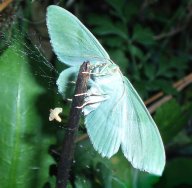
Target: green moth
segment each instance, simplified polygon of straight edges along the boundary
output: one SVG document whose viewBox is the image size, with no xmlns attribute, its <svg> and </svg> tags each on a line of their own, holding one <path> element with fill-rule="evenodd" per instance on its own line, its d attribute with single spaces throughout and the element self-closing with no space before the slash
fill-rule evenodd
<svg viewBox="0 0 192 188">
<path fill-rule="evenodd" d="M 108 54 L 98 41 L 84 25 L 76 17 L 66 10 L 60 7 L 51 5 L 47 8 L 47 25 L 52 47 L 59 60 L 70 67 L 66 69 L 59 75 L 57 82 L 59 92 L 65 97 L 69 80 L 73 77 L 76 77 L 78 73 L 80 65 L 85 61 L 89 61 L 91 64 L 91 75 L 89 81 L 88 93 L 85 98 L 86 104 L 83 108 L 85 119 L 85 123 L 89 137 L 95 149 L 104 157 L 110 158 L 112 156 L 121 148 L 125 157 L 129 160 L 134 167 L 147 172 L 157 175 L 161 175 L 165 165 L 165 153 L 163 143 L 160 134 L 156 125 L 141 99 L 134 88 L 126 77 L 123 76 L 119 68 L 110 58 Z"/>
</svg>

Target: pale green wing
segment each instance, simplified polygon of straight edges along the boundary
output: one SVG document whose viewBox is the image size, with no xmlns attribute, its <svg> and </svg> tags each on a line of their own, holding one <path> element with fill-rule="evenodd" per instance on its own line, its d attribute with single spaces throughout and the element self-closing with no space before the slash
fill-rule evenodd
<svg viewBox="0 0 192 188">
<path fill-rule="evenodd" d="M 80 22 L 78 18 L 66 10 L 58 6 L 50 5 L 47 10 L 47 24 L 49 35 L 51 39 L 51 43 L 55 53 L 60 61 L 70 66 L 74 66 L 82 64 L 85 61 L 89 61 L 92 63 L 106 61 L 110 59 L 107 53 L 98 41 L 84 25 Z"/>
<path fill-rule="evenodd" d="M 121 106 L 122 103 L 119 103 L 117 100 L 121 98 L 123 92 L 122 90 L 123 86 L 121 76 L 120 76 L 116 74 L 113 76 L 102 76 L 95 80 L 96 84 L 98 84 L 103 93 L 107 94 L 108 99 L 100 103 L 99 107 L 89 113 L 85 117 L 85 123 L 87 130 L 87 132 L 94 147 L 103 157 L 107 157 L 109 158 L 117 152 L 120 146 L 121 140 L 121 126 L 122 128 L 121 121 L 122 117 Z M 90 109 L 86 106 L 84 110 L 88 110 L 86 108 Z"/>
<path fill-rule="evenodd" d="M 133 167 L 137 168 L 143 171 L 146 171 L 153 174 L 160 175 L 162 174 L 165 164 L 165 153 L 163 143 L 160 134 L 156 125 L 152 118 L 141 99 L 127 78 L 123 77 L 126 93 L 123 100 L 121 107 L 122 113 L 122 119 L 120 123 L 123 125 L 122 145 L 122 149 L 125 156 L 128 160 L 132 163 Z"/>
<path fill-rule="evenodd" d="M 123 76 L 116 74 L 107 77 L 101 77 L 95 81 L 99 84 L 102 91 L 110 97 L 105 101 L 101 102 L 99 107 L 90 113 L 85 117 L 85 121 L 88 133 L 95 149 L 104 156 L 109 157 L 113 155 L 117 152 L 120 145 L 121 144 L 123 152 L 126 158 L 131 162 L 134 167 L 147 172 L 158 175 L 161 175 L 165 165 L 165 153 L 163 144 L 158 130 L 156 125 L 139 96 L 129 81 Z"/>
<path fill-rule="evenodd" d="M 68 68 L 61 72 L 58 79 L 57 80 L 56 85 L 57 83 L 59 93 L 64 97 L 62 98 L 67 98 L 69 95 L 74 93 L 74 87 L 69 87 L 69 85 L 74 86 L 75 86 L 75 83 L 71 83 L 75 81 L 76 81 L 79 68 L 78 66 L 76 67 L 72 67 Z"/>
</svg>

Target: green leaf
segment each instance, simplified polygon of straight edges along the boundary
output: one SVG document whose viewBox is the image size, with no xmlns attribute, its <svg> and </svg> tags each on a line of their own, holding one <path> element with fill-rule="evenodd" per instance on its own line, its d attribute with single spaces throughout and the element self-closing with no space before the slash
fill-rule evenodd
<svg viewBox="0 0 192 188">
<path fill-rule="evenodd" d="M 127 160 L 125 159 L 123 154 L 121 153 L 123 152 L 118 152 L 118 154 L 111 158 L 111 162 L 110 169 L 112 170 L 113 178 L 112 176 L 113 180 L 112 185 L 116 185 L 111 187 L 116 188 L 131 188 L 135 187 L 148 188 L 152 188 L 154 184 L 158 181 L 159 181 L 159 177 L 152 175 L 146 172 L 143 172 L 133 168 Z"/>
<path fill-rule="evenodd" d="M 94 175 L 94 182 L 92 179 L 92 185 L 96 186 L 94 187 L 99 187 L 103 188 L 104 187 L 109 188 L 107 187 L 116 188 L 127 188 L 127 185 L 130 184 L 129 173 L 130 175 L 129 163 L 123 155 L 121 153 L 120 158 L 116 155 L 110 160 L 106 158 L 102 158 L 94 149 L 92 145 L 89 141 L 88 139 L 77 144 L 75 151 L 75 158 L 73 162 L 73 172 L 75 172 L 84 181 L 88 182 L 88 180 L 86 180 L 85 174 L 89 174 L 89 177 Z M 124 168 L 124 171 L 122 172 L 121 168 Z"/>
<path fill-rule="evenodd" d="M 159 76 L 164 75 L 162 76 L 166 75 L 166 71 L 168 70 L 170 65 L 169 64 L 168 62 L 170 61 L 165 57 L 167 56 L 163 56 L 162 58 L 162 56 L 158 58 L 158 62 L 159 66 L 157 70 L 157 76 Z"/>
<path fill-rule="evenodd" d="M 123 10 L 124 5 L 125 7 L 125 1 L 123 0 L 106 0 L 107 3 L 112 7 L 113 7 L 114 11 L 115 10 L 114 14 L 117 16 L 118 16 L 122 19 L 124 19 Z"/>
<path fill-rule="evenodd" d="M 123 15 L 125 16 L 123 16 L 126 21 L 126 24 L 127 22 L 130 26 L 130 23 L 134 17 L 134 16 L 138 16 L 138 12 L 140 11 L 140 3 L 135 1 L 126 1 L 129 3 L 125 4 L 127 5 L 123 7 Z"/>
<path fill-rule="evenodd" d="M 92 188 L 90 181 L 85 177 L 83 176 L 76 176 L 75 179 L 75 188 Z"/>
<path fill-rule="evenodd" d="M 39 99 L 40 96 L 45 95 L 45 91 L 43 87 L 39 85 L 31 72 L 31 70 L 26 56 L 23 56 L 23 48 L 17 43 L 12 46 L 4 52 L 0 58 L 0 86 L 1 84 L 0 96 L 1 100 L 0 105 L 1 116 L 0 117 L 0 125 L 1 129 L 0 134 L 0 177 L 1 187 L 12 188 L 23 188 L 42 187 L 44 183 L 48 180 L 49 174 L 48 175 L 49 165 L 54 161 L 48 154 L 48 147 L 54 142 L 53 138 L 43 133 L 42 130 L 43 122 L 47 122 L 41 118 L 40 110 L 42 109 L 46 110 L 46 107 L 40 106 Z M 44 105 L 47 104 L 45 100 Z"/>
<path fill-rule="evenodd" d="M 137 41 L 138 42 L 146 45 L 150 45 L 155 43 L 154 39 L 153 38 L 154 35 L 150 28 L 145 28 L 140 25 L 137 24 L 134 28 L 132 39 L 133 40 Z"/>
<path fill-rule="evenodd" d="M 144 55 L 141 49 L 135 45 L 132 44 L 128 46 L 128 50 L 132 55 L 133 56 L 137 57 L 142 60 L 144 56 Z"/>
<path fill-rule="evenodd" d="M 127 72 L 126 71 L 128 67 L 129 61 L 125 54 L 122 50 L 116 49 L 118 50 L 110 50 L 109 53 L 110 51 L 110 56 L 113 61 L 120 66 L 120 68 L 123 72 Z"/>
<path fill-rule="evenodd" d="M 154 91 L 161 90 L 166 94 L 170 94 L 174 95 L 178 94 L 178 93 L 175 88 L 172 87 L 172 82 L 169 81 L 165 79 L 155 79 L 157 80 L 153 79 L 155 80 L 150 80 L 147 85 L 147 89 L 152 91 L 152 90 Z"/>
<path fill-rule="evenodd" d="M 164 104 L 160 107 L 158 108 L 154 117 L 155 121 L 159 126 L 161 134 L 163 138 L 163 141 L 166 143 L 172 139 L 174 139 L 172 138 L 178 134 L 178 133 L 183 127 L 186 121 L 186 117 L 182 114 L 182 111 L 180 105 L 173 99 L 168 102 Z"/>
<path fill-rule="evenodd" d="M 126 26 L 121 22 L 116 22 L 114 23 L 112 19 L 106 16 L 103 16 L 101 20 L 99 16 L 94 15 L 94 18 L 90 17 L 88 21 L 89 21 L 90 24 L 95 25 L 95 28 L 91 31 L 94 31 L 92 32 L 98 35 L 107 35 L 112 34 L 120 37 L 125 40 L 128 40 L 128 32 Z"/>
<path fill-rule="evenodd" d="M 161 188 L 164 187 L 168 188 L 183 187 L 191 187 L 192 185 L 192 180 L 191 176 L 192 172 L 192 160 L 189 158 L 177 158 L 172 160 L 167 163 L 166 168 L 162 177 L 161 181 L 159 182 L 157 187 Z"/>
<path fill-rule="evenodd" d="M 106 165 L 102 163 L 98 163 L 96 166 L 97 172 L 96 170 L 96 175 L 101 185 L 103 185 L 103 187 L 108 188 L 112 187 L 111 186 L 112 180 L 112 173 L 110 169 L 106 167 Z"/>
<path fill-rule="evenodd" d="M 116 48 L 121 49 L 121 51 L 125 50 L 126 49 L 125 44 L 125 40 L 117 36 L 105 36 L 103 39 L 103 41 L 104 45 L 105 45 L 111 48 Z"/>
<path fill-rule="evenodd" d="M 92 13 L 88 18 L 88 20 L 87 20 L 89 24 L 94 26 L 98 26 L 107 25 L 105 24 L 110 25 L 112 21 L 110 17 L 106 15 L 102 15 L 102 20 L 100 16 L 100 15 Z"/>
<path fill-rule="evenodd" d="M 186 56 L 182 55 L 178 56 L 175 56 L 170 59 L 165 56 L 159 58 L 159 65 L 157 73 L 157 76 L 163 76 L 167 78 L 177 77 L 179 78 L 185 74 L 184 71 L 185 71 L 187 67 L 187 63 L 188 59 Z"/>
<path fill-rule="evenodd" d="M 82 169 L 90 170 L 91 166 L 95 166 L 98 162 L 103 161 L 107 162 L 94 150 L 94 149 L 92 145 L 89 140 L 84 140 L 86 141 L 82 141 L 76 145 L 75 151 L 75 155 L 73 163 L 73 167 L 77 173 L 81 173 L 82 171 Z"/>
<path fill-rule="evenodd" d="M 145 74 L 149 79 L 150 80 L 154 80 L 156 76 L 156 70 L 154 65 L 152 64 L 146 64 L 145 68 L 144 66 L 145 70 Z"/>
<path fill-rule="evenodd" d="M 138 180 L 134 183 L 136 183 L 136 186 L 134 187 L 145 188 L 154 188 L 154 186 L 160 179 L 160 177 L 155 176 L 148 173 L 141 172 L 137 172 L 135 180 Z"/>
<path fill-rule="evenodd" d="M 115 183 L 119 182 L 119 187 L 123 187 L 125 186 L 127 188 L 132 187 L 132 176 L 131 172 L 133 168 L 132 167 L 131 165 L 124 156 L 122 152 L 120 151 L 110 159 L 111 163 L 112 164 L 108 167 L 112 170 L 113 174 L 113 184 L 117 184 Z"/>
</svg>

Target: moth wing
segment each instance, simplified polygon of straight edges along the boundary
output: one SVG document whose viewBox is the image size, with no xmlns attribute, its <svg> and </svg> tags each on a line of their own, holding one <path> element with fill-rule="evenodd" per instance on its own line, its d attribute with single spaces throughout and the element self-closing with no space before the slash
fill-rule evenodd
<svg viewBox="0 0 192 188">
<path fill-rule="evenodd" d="M 104 76 L 106 77 L 102 77 L 96 81 L 102 91 L 102 92 L 107 94 L 107 99 L 101 102 L 100 103 L 99 107 L 89 113 L 85 117 L 85 123 L 87 130 L 87 132 L 94 147 L 103 157 L 107 157 L 109 158 L 116 153 L 119 149 L 121 141 L 121 116 L 122 116 L 120 108 L 120 103 L 116 103 L 116 99 L 120 98 L 120 94 L 122 93 L 122 86 L 119 82 L 119 77 L 113 76 L 108 77 Z"/>
<path fill-rule="evenodd" d="M 70 67 L 61 72 L 58 79 L 57 80 L 56 85 L 57 83 L 59 93 L 64 97 L 62 98 L 68 98 L 66 97 L 72 95 L 74 91 L 74 87 L 68 87 L 71 81 L 76 81 L 78 72 L 79 71 L 79 67 Z M 74 84 L 73 84 L 74 86 L 76 85 Z"/>
<path fill-rule="evenodd" d="M 143 171 L 146 171 L 153 174 L 160 175 L 162 174 L 165 164 L 165 153 L 163 143 L 160 134 L 156 125 L 152 118 L 141 99 L 134 88 L 128 80 L 128 79 L 124 77 L 124 82 L 126 93 L 124 100 L 124 104 L 122 104 L 123 113 L 122 120 L 123 127 L 122 144 L 122 149 L 125 156 L 128 160 L 132 163 L 133 167 L 137 168 Z"/>
<path fill-rule="evenodd" d="M 86 27 L 81 23 L 79 19 L 72 14 L 66 10 L 58 6 L 50 5 L 47 10 L 47 20 L 46 18 L 48 30 L 51 39 L 51 43 L 55 53 L 60 61 L 70 66 L 74 66 L 82 64 L 85 61 L 89 61 L 93 63 L 97 61 L 110 60 L 109 56 L 107 53 L 98 41 Z"/>
</svg>

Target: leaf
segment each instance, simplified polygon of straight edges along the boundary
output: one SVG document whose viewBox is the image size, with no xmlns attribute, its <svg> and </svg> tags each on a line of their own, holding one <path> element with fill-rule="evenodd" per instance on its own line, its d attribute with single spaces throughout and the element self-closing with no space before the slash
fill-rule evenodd
<svg viewBox="0 0 192 188">
<path fill-rule="evenodd" d="M 124 157 L 123 153 L 122 152 L 118 152 L 118 154 L 111 158 L 111 164 L 109 167 L 112 171 L 113 176 L 113 180 L 112 185 L 116 185 L 111 187 L 118 188 L 131 188 L 135 187 L 144 188 L 152 188 L 155 183 L 159 181 L 160 178 L 156 176 L 150 174 L 146 172 L 142 172 L 138 170 L 133 168 L 130 164 Z M 118 184 L 115 183 L 119 182 L 118 183 Z"/>
<path fill-rule="evenodd" d="M 182 113 L 182 111 L 180 105 L 173 99 L 168 102 L 164 104 L 160 107 L 158 108 L 154 117 L 156 123 L 159 125 L 160 131 L 162 135 L 164 143 L 166 143 L 170 141 L 173 137 L 177 135 L 180 130 L 182 129 L 184 124 L 185 124 L 186 118 Z"/>
<path fill-rule="evenodd" d="M 147 45 L 151 45 L 155 43 L 154 39 L 153 38 L 154 35 L 150 28 L 143 28 L 141 25 L 137 24 L 134 28 L 132 39 L 133 40 L 134 40 L 140 43 Z"/>
<path fill-rule="evenodd" d="M 169 81 L 165 79 L 158 79 L 154 80 L 150 80 L 147 85 L 148 90 L 154 91 L 161 90 L 166 94 L 170 94 L 174 95 L 178 94 L 178 93 L 176 89 L 172 87 L 172 82 Z"/>
<path fill-rule="evenodd" d="M 122 26 L 121 28 L 119 24 L 114 24 L 111 20 L 109 23 L 108 21 L 105 25 L 101 25 L 97 27 L 94 30 L 93 28 L 94 33 L 95 33 L 99 35 L 107 35 L 111 34 L 116 35 L 127 41 L 128 39 L 128 35 L 126 31 L 124 29 L 122 24 Z"/>
<path fill-rule="evenodd" d="M 191 177 L 192 171 L 192 160 L 189 158 L 177 158 L 168 162 L 166 168 L 162 177 L 161 181 L 159 182 L 157 187 L 161 188 L 162 187 L 170 188 L 181 187 L 191 187 L 192 185 L 192 181 Z"/>
<path fill-rule="evenodd" d="M 122 19 L 124 19 L 123 10 L 124 5 L 125 7 L 125 1 L 123 0 L 106 0 L 106 1 L 110 6 L 114 8 L 115 12 L 114 12 L 116 16 L 118 16 Z"/>
<path fill-rule="evenodd" d="M 88 19 L 89 24 L 94 25 L 95 27 L 93 30 L 94 33 L 101 36 L 103 35 L 107 35 L 112 34 L 118 37 L 122 37 L 118 40 L 122 39 L 127 41 L 128 39 L 128 34 L 127 27 L 121 22 L 114 22 L 110 17 L 103 15 L 101 20 L 100 17 L 101 19 L 100 15 L 98 15 L 92 14 Z"/>
<path fill-rule="evenodd" d="M 135 56 L 139 58 L 139 59 L 143 59 L 144 55 L 141 49 L 135 45 L 132 44 L 128 46 L 128 51 L 133 55 L 131 56 Z"/>
<path fill-rule="evenodd" d="M 129 169 L 130 166 L 128 162 L 122 154 L 121 160 L 117 159 L 117 155 L 113 156 L 111 160 L 104 158 L 101 157 L 94 149 L 92 145 L 89 141 L 88 139 L 77 144 L 75 151 L 75 158 L 73 162 L 73 173 L 75 170 L 75 174 L 78 174 L 78 176 L 87 181 L 85 177 L 85 173 L 88 177 L 93 176 L 94 176 L 92 183 L 93 187 L 110 187 L 119 188 L 123 187 L 127 188 L 127 184 L 130 180 L 127 171 L 131 171 Z M 122 172 L 121 168 L 124 168 L 124 171 Z"/>
<path fill-rule="evenodd" d="M 105 1 L 113 7 L 113 8 L 119 12 L 120 12 L 122 8 L 125 3 L 125 1 L 123 0 L 107 0 Z"/>
<path fill-rule="evenodd" d="M 53 144 L 53 138 L 47 135 L 42 132 L 43 121 L 47 122 L 40 118 L 39 110 L 43 108 L 45 111 L 47 107 L 39 106 L 39 97 L 45 95 L 45 91 L 43 87 L 37 83 L 34 77 L 31 73 L 30 67 L 27 61 L 27 57 L 23 55 L 23 48 L 17 43 L 12 46 L 4 52 L 0 58 L 0 83 L 1 87 L 0 94 L 1 99 L 0 106 L 1 115 L 0 118 L 0 125 L 1 129 L 0 134 L 0 165 L 1 169 L 0 174 L 1 187 L 12 188 L 24 188 L 41 187 L 48 179 L 49 173 L 48 175 L 49 165 L 54 162 L 48 154 L 48 148 L 50 144 Z M 44 104 L 45 106 L 46 100 Z"/>
<path fill-rule="evenodd" d="M 131 25 L 130 24 L 130 23 L 134 17 L 134 16 L 138 16 L 138 12 L 140 11 L 140 3 L 135 1 L 126 1 L 129 3 L 125 4 L 127 5 L 123 7 L 123 20 L 125 20 L 127 24 Z"/>
<path fill-rule="evenodd" d="M 128 67 L 129 61 L 125 54 L 122 50 L 116 49 L 118 50 L 111 50 L 110 53 L 111 58 L 115 63 L 119 65 L 121 70 L 125 72 L 126 72 L 126 71 Z"/>
<path fill-rule="evenodd" d="M 149 64 L 149 63 L 144 67 L 145 69 L 145 74 L 149 79 L 150 80 L 154 80 L 156 76 L 156 70 L 154 65 L 153 64 Z"/>
<path fill-rule="evenodd" d="M 111 187 L 112 179 L 112 173 L 110 169 L 105 166 L 106 165 L 102 163 L 98 163 L 96 166 L 97 171 L 96 172 L 97 177 L 101 185 L 104 185 L 102 186 L 108 188 Z"/>
<path fill-rule="evenodd" d="M 92 188 L 90 181 L 85 177 L 81 176 L 76 176 L 75 179 L 75 188 Z"/>
<path fill-rule="evenodd" d="M 103 43 L 107 46 L 111 48 L 117 48 L 119 49 L 120 47 L 121 51 L 122 51 L 126 49 L 125 44 L 125 40 L 117 36 L 105 36 L 103 39 Z"/>
<path fill-rule="evenodd" d="M 89 24 L 94 26 L 98 26 L 107 25 L 105 24 L 110 25 L 112 22 L 111 18 L 107 15 L 102 15 L 102 20 L 100 16 L 100 15 L 92 13 L 88 18 L 88 20 L 87 20 Z"/>
<path fill-rule="evenodd" d="M 118 181 L 122 183 L 121 184 L 125 185 L 126 188 L 132 187 L 132 174 L 131 176 L 132 167 L 131 165 L 124 156 L 122 152 L 120 151 L 114 156 L 110 159 L 111 163 L 112 164 L 108 167 L 112 170 L 113 174 L 113 179 L 116 179 L 116 183 Z M 113 182 L 114 183 L 115 185 L 115 182 Z"/>
<path fill-rule="evenodd" d="M 106 161 L 106 160 L 101 157 L 94 149 L 92 145 L 89 140 L 84 140 L 86 141 L 80 141 L 82 142 L 78 143 L 75 149 L 75 155 L 73 163 L 73 167 L 77 173 L 81 173 L 83 168 L 89 170 L 93 164 L 94 167 L 98 162 L 103 161 L 107 162 Z"/>
<path fill-rule="evenodd" d="M 185 71 L 187 67 L 187 63 L 188 59 L 186 56 L 182 55 L 178 56 L 175 56 L 170 59 L 164 56 L 159 58 L 159 66 L 157 72 L 157 76 L 163 76 L 168 78 L 177 77 L 179 78 L 184 75 L 184 69 Z"/>
<path fill-rule="evenodd" d="M 139 172 L 138 174 L 138 171 L 136 175 L 136 179 L 137 181 L 135 182 L 136 186 L 134 187 L 145 188 L 153 188 L 156 186 L 154 186 L 161 178 L 150 174 L 148 173 Z"/>
<path fill-rule="evenodd" d="M 110 37 L 112 41 L 114 39 L 112 38 L 116 38 L 120 41 L 122 40 L 124 41 L 128 41 L 129 39 L 128 35 L 128 31 L 127 27 L 122 21 L 118 21 L 114 22 L 109 16 L 103 15 L 102 14 L 102 19 L 100 19 L 101 17 L 101 15 L 91 14 L 88 18 L 88 23 L 96 27 L 92 30 L 94 34 L 100 35 L 101 36 L 112 35 L 114 35 Z"/>
</svg>

